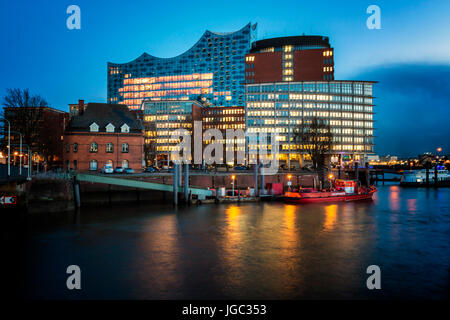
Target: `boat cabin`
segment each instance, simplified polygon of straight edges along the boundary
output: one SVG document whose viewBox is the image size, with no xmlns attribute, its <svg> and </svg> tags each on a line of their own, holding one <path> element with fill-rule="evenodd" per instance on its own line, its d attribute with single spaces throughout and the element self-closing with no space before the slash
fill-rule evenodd
<svg viewBox="0 0 450 320">
<path fill-rule="evenodd" d="M 357 191 L 358 185 L 357 181 L 348 180 L 336 179 L 335 182 L 335 188 L 337 189 L 341 189 L 345 190 L 346 193 L 354 193 Z"/>
</svg>

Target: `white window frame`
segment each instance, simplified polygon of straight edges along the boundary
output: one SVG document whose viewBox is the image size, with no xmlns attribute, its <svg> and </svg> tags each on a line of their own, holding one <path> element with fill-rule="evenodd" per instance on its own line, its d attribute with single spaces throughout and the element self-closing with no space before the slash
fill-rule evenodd
<svg viewBox="0 0 450 320">
<path fill-rule="evenodd" d="M 124 133 L 128 133 L 130 132 L 130 128 L 127 124 L 123 124 L 121 127 L 121 132 Z"/>
<path fill-rule="evenodd" d="M 115 130 L 115 126 L 111 123 L 109 123 L 106 127 L 106 132 L 114 132 Z"/>
<path fill-rule="evenodd" d="M 94 121 L 89 127 L 90 127 L 90 132 L 98 132 L 99 130 L 99 128 L 98 123 L 97 125 Z"/>
</svg>

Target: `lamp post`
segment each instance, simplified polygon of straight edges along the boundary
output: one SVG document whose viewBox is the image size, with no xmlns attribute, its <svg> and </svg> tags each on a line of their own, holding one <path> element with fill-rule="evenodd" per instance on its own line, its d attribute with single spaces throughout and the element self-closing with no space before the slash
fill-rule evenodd
<svg viewBox="0 0 450 320">
<path fill-rule="evenodd" d="M 292 182 L 291 181 L 292 176 L 293 175 L 289 174 L 287 175 L 288 183 L 287 181 L 288 188 L 289 193 L 291 190 L 291 186 Z"/>
<path fill-rule="evenodd" d="M 332 182 L 334 182 L 334 178 L 335 178 L 333 173 L 330 173 L 328 176 L 330 182 L 332 187 L 334 187 L 334 183 Z"/>
<path fill-rule="evenodd" d="M 9 130 L 9 134 L 11 133 L 15 134 L 19 134 L 20 138 L 19 151 L 19 175 L 23 174 L 22 173 L 22 162 L 21 158 L 22 152 L 22 144 L 23 136 L 20 132 L 12 130 Z M 15 158 L 14 159 L 15 161 Z M 15 166 L 15 163 L 14 164 Z"/>
<path fill-rule="evenodd" d="M 232 187 L 232 194 L 234 197 L 234 189 L 235 177 L 236 179 L 235 175 L 232 175 L 231 177 L 232 183 L 231 181 Z"/>
<path fill-rule="evenodd" d="M 31 178 L 31 167 L 30 163 L 31 157 L 31 150 L 29 146 L 30 145 L 24 144 L 23 145 L 23 146 L 27 147 L 28 151 L 28 173 L 27 180 L 30 180 Z M 18 146 L 18 144 L 13 144 L 13 146 Z M 32 162 L 31 163 L 32 165 Z"/>
<path fill-rule="evenodd" d="M 10 142 L 10 121 L 3 117 L 3 121 L 7 121 L 8 123 L 8 179 L 9 181 L 10 173 L 10 151 L 11 147 Z"/>
</svg>

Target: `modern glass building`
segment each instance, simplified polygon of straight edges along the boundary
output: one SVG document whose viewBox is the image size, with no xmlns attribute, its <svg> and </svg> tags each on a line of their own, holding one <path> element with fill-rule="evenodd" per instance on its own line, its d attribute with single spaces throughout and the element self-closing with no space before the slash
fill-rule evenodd
<svg viewBox="0 0 450 320">
<path fill-rule="evenodd" d="M 299 161 L 303 166 L 304 153 L 294 138 L 294 130 L 303 124 L 308 125 L 314 116 L 323 119 L 330 124 L 333 135 L 333 149 L 331 161 L 337 163 L 355 160 L 364 160 L 364 155 L 373 153 L 374 124 L 373 115 L 373 81 L 303 81 L 305 82 L 246 84 L 246 128 L 249 133 L 267 132 L 265 133 L 277 132 L 279 136 L 279 159 L 290 165 L 292 160 Z M 270 149 L 270 141 L 267 146 L 249 145 L 250 149 L 266 148 Z"/>
<path fill-rule="evenodd" d="M 108 81 L 107 98 L 109 103 L 118 103 L 128 105 L 130 109 L 140 109 L 144 98 L 152 100 L 185 99 L 183 100 L 195 99 L 202 94 L 212 103 L 217 106 L 230 106 L 243 105 L 245 101 L 244 93 L 245 69 L 245 55 L 250 52 L 252 35 L 256 26 L 249 23 L 238 31 L 225 33 L 206 31 L 194 46 L 180 55 L 170 58 L 160 58 L 144 53 L 136 59 L 127 63 L 107 63 Z"/>
<path fill-rule="evenodd" d="M 198 101 L 182 100 L 147 101 L 147 100 L 143 102 L 144 116 L 145 140 L 145 147 L 146 161 L 148 165 L 153 164 L 157 165 L 162 163 L 168 165 L 170 160 L 170 154 L 173 150 L 177 150 L 176 146 L 181 140 L 171 138 L 173 132 L 178 129 L 186 129 L 192 136 L 194 125 L 194 121 L 202 121 L 202 106 Z"/>
</svg>

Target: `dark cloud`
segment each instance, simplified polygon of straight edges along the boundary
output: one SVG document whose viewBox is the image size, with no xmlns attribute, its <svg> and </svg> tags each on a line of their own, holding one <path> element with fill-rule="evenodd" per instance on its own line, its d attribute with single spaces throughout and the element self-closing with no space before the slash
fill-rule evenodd
<svg viewBox="0 0 450 320">
<path fill-rule="evenodd" d="M 438 146 L 442 147 L 445 154 L 450 154 L 450 65 L 418 64 L 394 64 L 375 67 L 358 74 L 355 78 L 359 80 L 374 80 L 379 82 L 374 86 L 375 104 L 375 136 L 375 152 L 382 155 L 389 154 L 403 156 L 412 156 L 429 151 L 433 152 Z"/>
</svg>

